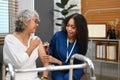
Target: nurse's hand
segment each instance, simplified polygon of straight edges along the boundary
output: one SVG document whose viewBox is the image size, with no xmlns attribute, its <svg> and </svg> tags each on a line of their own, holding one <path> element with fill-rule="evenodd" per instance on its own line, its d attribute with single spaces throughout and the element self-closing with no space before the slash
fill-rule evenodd
<svg viewBox="0 0 120 80">
<path fill-rule="evenodd" d="M 62 63 L 59 59 L 55 58 L 50 55 L 46 55 L 42 56 L 42 58 L 45 64 L 46 63 L 55 63 L 59 65 L 63 64 Z"/>
<path fill-rule="evenodd" d="M 43 46 L 45 50 L 47 52 L 45 53 L 49 55 L 49 50 L 48 52 L 49 47 L 49 43 L 48 42 L 44 42 L 43 45 Z"/>
</svg>

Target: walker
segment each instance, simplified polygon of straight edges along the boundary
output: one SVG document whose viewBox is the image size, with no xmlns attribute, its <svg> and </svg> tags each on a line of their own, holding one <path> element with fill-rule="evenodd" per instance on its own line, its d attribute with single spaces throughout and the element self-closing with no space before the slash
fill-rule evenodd
<svg viewBox="0 0 120 80">
<path fill-rule="evenodd" d="M 96 80 L 96 79 L 94 71 L 94 66 L 92 61 L 87 57 L 79 54 L 76 54 L 72 56 L 70 60 L 70 65 L 55 66 L 51 65 L 46 67 L 42 67 L 33 69 L 13 69 L 15 68 L 11 65 L 13 64 L 8 63 L 7 68 L 4 69 L 9 72 L 11 79 L 11 80 L 15 80 L 15 73 L 19 73 L 30 72 L 42 72 L 47 70 L 48 71 L 62 70 L 66 70 L 69 69 L 70 71 L 69 76 L 70 74 L 69 80 L 72 80 L 72 73 L 74 68 L 86 68 L 88 66 L 90 70 L 90 80 Z M 73 65 L 74 59 L 76 59 L 84 61 L 84 63 L 80 64 Z"/>
</svg>

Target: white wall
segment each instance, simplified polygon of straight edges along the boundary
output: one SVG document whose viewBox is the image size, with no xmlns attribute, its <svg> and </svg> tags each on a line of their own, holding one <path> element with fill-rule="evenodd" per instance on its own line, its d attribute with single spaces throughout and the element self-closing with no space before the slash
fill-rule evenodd
<svg viewBox="0 0 120 80">
<path fill-rule="evenodd" d="M 20 12 L 22 10 L 27 9 L 34 10 L 34 0 L 18 0 L 18 7 L 19 5 L 18 12 Z"/>
</svg>

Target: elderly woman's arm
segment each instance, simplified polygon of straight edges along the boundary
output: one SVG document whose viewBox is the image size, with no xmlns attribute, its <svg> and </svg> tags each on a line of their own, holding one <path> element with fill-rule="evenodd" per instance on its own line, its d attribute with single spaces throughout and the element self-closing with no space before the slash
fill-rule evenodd
<svg viewBox="0 0 120 80">
<path fill-rule="evenodd" d="M 44 66 L 45 67 L 49 65 L 49 63 L 48 62 L 44 62 L 43 56 L 47 55 L 43 45 L 42 42 L 41 42 L 39 46 L 39 55 L 40 59 Z M 43 73 L 43 77 L 48 77 L 48 71 L 44 71 Z"/>
</svg>

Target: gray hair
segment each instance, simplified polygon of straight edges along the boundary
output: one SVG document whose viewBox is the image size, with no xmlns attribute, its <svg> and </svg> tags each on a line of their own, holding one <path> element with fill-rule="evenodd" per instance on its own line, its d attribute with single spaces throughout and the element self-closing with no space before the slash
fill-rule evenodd
<svg viewBox="0 0 120 80">
<path fill-rule="evenodd" d="M 36 16 L 38 19 L 39 22 L 39 16 L 37 12 L 35 11 L 28 10 L 24 10 L 22 11 L 21 11 L 18 15 L 16 19 L 15 25 L 16 25 L 15 31 L 18 32 L 22 32 L 23 31 L 25 27 L 25 23 L 29 22 L 32 18 Z"/>
</svg>

